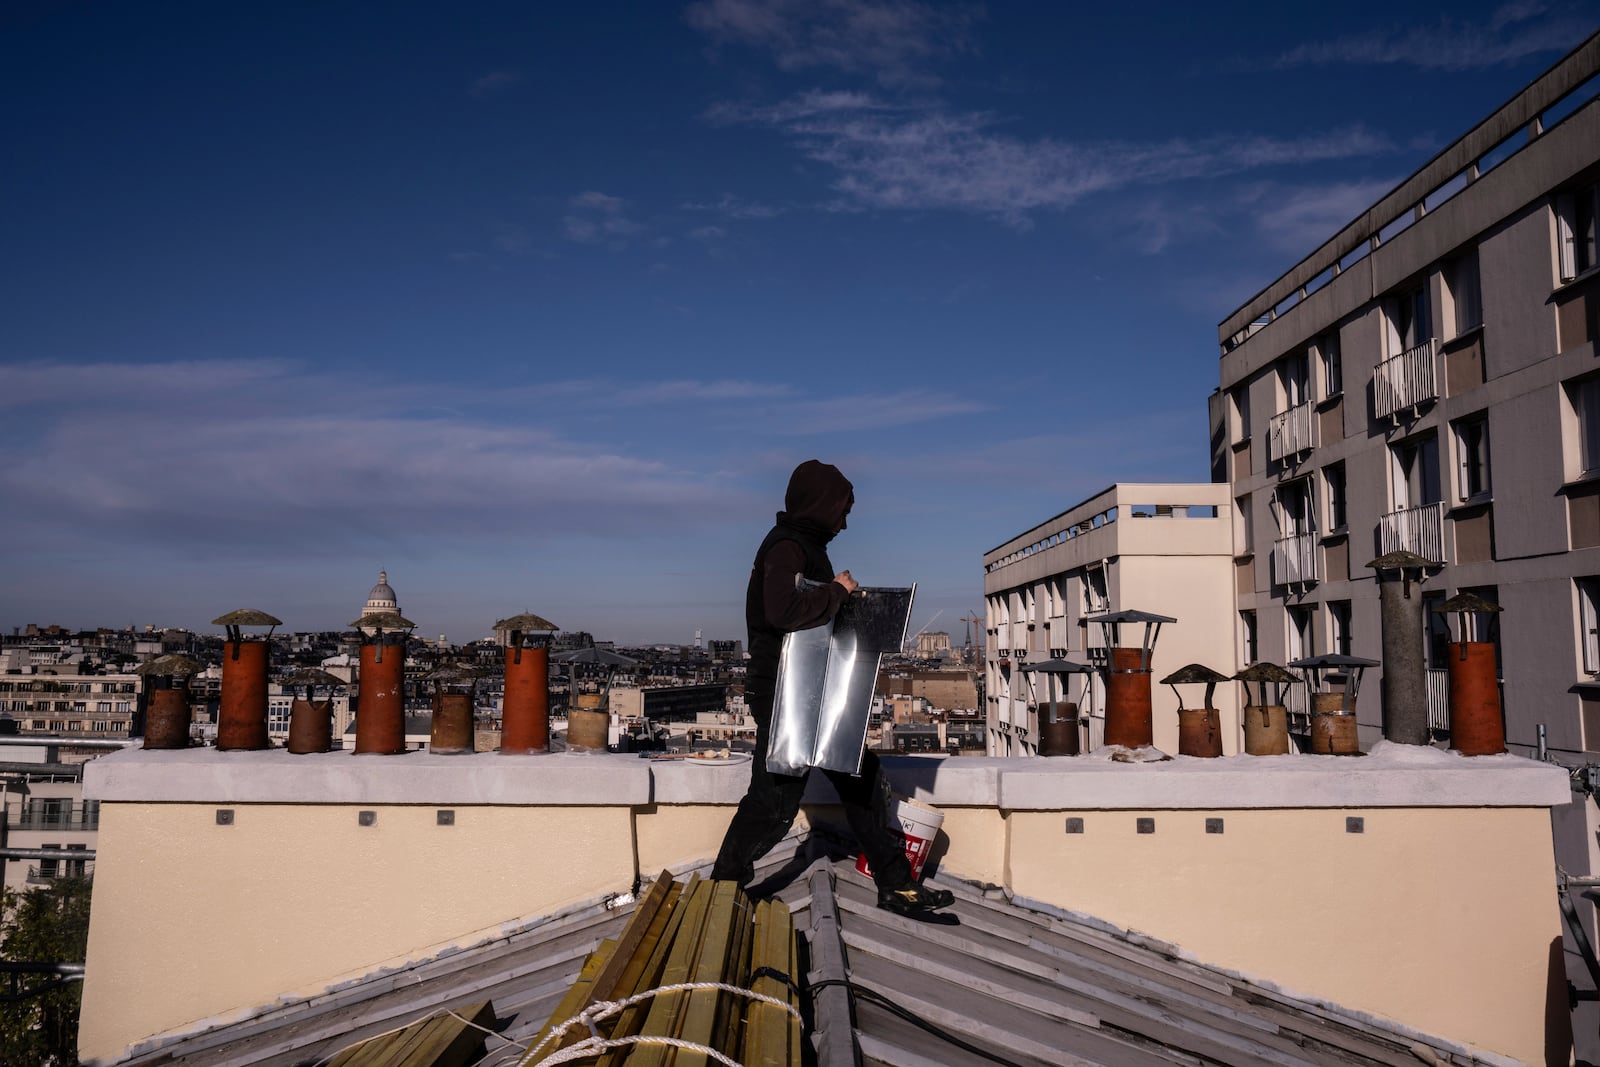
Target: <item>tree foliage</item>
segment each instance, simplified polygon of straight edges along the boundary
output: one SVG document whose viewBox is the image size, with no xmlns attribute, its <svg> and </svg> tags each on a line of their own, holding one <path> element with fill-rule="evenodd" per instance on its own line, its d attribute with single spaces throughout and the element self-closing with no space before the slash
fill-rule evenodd
<svg viewBox="0 0 1600 1067">
<path fill-rule="evenodd" d="M 7 890 L 0 894 L 0 959 L 10 962 L 43 963 L 83 962 L 86 953 L 92 883 L 89 878 L 65 878 L 26 892 Z M 0 1063 L 46 1067 L 73 1067 L 78 1063 L 77 1036 L 82 982 L 72 982 L 46 993 L 24 1000 L 0 1004 Z M 23 989 L 53 980 L 46 974 L 22 977 Z"/>
</svg>

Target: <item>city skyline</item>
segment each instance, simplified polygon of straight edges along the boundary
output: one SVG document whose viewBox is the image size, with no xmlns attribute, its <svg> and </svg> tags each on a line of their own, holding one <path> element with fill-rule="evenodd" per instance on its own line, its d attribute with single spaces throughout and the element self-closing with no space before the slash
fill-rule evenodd
<svg viewBox="0 0 1600 1067">
<path fill-rule="evenodd" d="M 1069 15 L 1051 5 L 949 6 L 884 0 L 702 3 L 550 10 L 486 4 L 470 26 L 425 7 L 83 9 L 41 6 L 7 16 L 4 80 L 13 100 L 0 355 L 0 496 L 8 522 L 0 627 L 178 625 L 209 633 L 209 619 L 243 605 L 272 612 L 291 630 L 343 629 L 383 566 L 420 634 L 467 642 L 523 609 L 624 644 L 743 637 L 742 596 L 750 558 L 799 460 L 835 462 L 856 484 L 857 507 L 833 557 L 868 585 L 920 584 L 912 625 L 961 634 L 960 617 L 982 605 L 981 555 L 1021 528 L 1117 482 L 1206 480 L 1205 396 L 1217 385 L 1215 323 L 1595 29 L 1597 4 L 1364 5 L 1264 19 L 1252 5 Z"/>
</svg>

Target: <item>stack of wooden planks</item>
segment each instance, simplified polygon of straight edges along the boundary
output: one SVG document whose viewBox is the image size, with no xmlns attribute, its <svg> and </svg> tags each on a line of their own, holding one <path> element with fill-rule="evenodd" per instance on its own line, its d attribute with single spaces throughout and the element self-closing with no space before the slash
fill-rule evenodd
<svg viewBox="0 0 1600 1067">
<path fill-rule="evenodd" d="M 534 1051 L 523 1063 L 527 1067 L 592 1035 L 583 1022 L 547 1041 L 555 1029 L 592 1005 L 623 1000 L 660 987 L 688 983 L 718 983 L 769 995 L 797 1010 L 795 929 L 787 906 L 780 901 L 751 902 L 734 883 L 702 880 L 696 874 L 680 884 L 664 871 L 642 896 L 633 916 L 617 938 L 604 941 L 587 959 L 579 977 L 533 1043 Z M 722 990 L 698 989 L 659 993 L 593 1024 L 605 1039 L 646 1039 L 598 1051 L 592 1058 L 570 1061 L 607 1067 L 695 1067 L 710 1062 L 705 1053 L 647 1041 L 650 1037 L 674 1039 L 713 1049 L 748 1067 L 800 1064 L 801 1032 L 799 1017 L 783 1007 Z"/>
<path fill-rule="evenodd" d="M 345 1049 L 328 1062 L 327 1067 L 460 1067 L 477 1062 L 483 1054 L 485 1043 L 485 1030 L 493 1028 L 496 1019 L 492 1003 L 486 1000 L 449 1011 L 438 1012 L 398 1031 L 365 1041 Z"/>
</svg>

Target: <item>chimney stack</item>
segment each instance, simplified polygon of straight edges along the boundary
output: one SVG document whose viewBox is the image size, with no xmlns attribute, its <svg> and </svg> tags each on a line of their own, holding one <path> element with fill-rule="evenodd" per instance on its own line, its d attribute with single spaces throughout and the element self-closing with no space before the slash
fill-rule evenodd
<svg viewBox="0 0 1600 1067">
<path fill-rule="evenodd" d="M 213 625 L 223 625 L 226 635 L 223 658 L 220 703 L 216 747 L 220 750 L 260 750 L 270 748 L 267 724 L 267 693 L 271 630 L 282 623 L 279 619 L 258 610 L 240 609 L 213 620 Z M 269 628 L 262 637 L 246 639 L 242 632 L 244 626 Z"/>
<path fill-rule="evenodd" d="M 355 754 L 398 754 L 404 752 L 404 673 L 407 639 L 416 625 L 396 613 L 374 611 L 349 624 L 362 632 L 355 748 Z"/>
<path fill-rule="evenodd" d="M 1436 611 L 1457 616 L 1457 641 L 1447 644 L 1450 721 L 1450 748 L 1468 756 L 1500 754 L 1506 751 L 1504 722 L 1499 693 L 1496 647 L 1492 640 L 1473 641 L 1467 615 L 1483 616 L 1485 636 L 1499 623 L 1497 617 L 1503 608 L 1471 593 L 1462 593 L 1435 607 Z"/>
<path fill-rule="evenodd" d="M 136 672 L 150 679 L 153 687 L 146 716 L 143 747 L 147 749 L 181 749 L 189 747 L 191 715 L 188 701 L 187 680 L 202 668 L 197 661 L 181 655 L 166 655 L 151 660 L 137 668 Z"/>
<path fill-rule="evenodd" d="M 1382 555 L 1367 565 L 1376 571 L 1380 597 L 1383 672 L 1381 686 L 1384 737 L 1392 742 L 1424 746 L 1430 742 L 1427 700 L 1422 615 L 1419 598 L 1412 598 L 1411 585 L 1424 583 L 1430 569 L 1437 569 L 1441 564 L 1411 552 L 1400 550 Z"/>
<path fill-rule="evenodd" d="M 510 754 L 542 753 L 549 751 L 549 644 L 557 625 L 537 615 L 525 613 L 497 622 L 493 629 L 509 633 L 503 659 L 505 675 L 500 752 Z"/>
<path fill-rule="evenodd" d="M 1105 744 L 1135 748 L 1153 746 L 1153 707 L 1151 685 L 1153 651 L 1162 623 L 1176 623 L 1174 618 L 1134 610 L 1127 610 L 1088 618 L 1088 624 L 1102 626 L 1107 654 Z M 1121 643 L 1121 627 L 1124 623 L 1144 626 L 1142 644 L 1136 647 L 1124 647 Z"/>
</svg>

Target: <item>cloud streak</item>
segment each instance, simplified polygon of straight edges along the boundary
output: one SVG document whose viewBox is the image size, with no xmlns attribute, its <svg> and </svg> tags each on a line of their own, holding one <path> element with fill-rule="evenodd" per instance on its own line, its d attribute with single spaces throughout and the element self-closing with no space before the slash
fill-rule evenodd
<svg viewBox="0 0 1600 1067">
<path fill-rule="evenodd" d="M 719 44 L 744 46 L 769 52 L 780 69 L 793 72 L 820 68 L 873 77 L 884 86 L 928 86 L 938 81 L 929 68 L 938 60 L 974 50 L 971 31 L 982 10 L 965 5 L 921 3 L 916 0 L 698 0 L 687 8 L 684 16 L 689 25 Z"/>
<path fill-rule="evenodd" d="M 763 125 L 783 131 L 805 157 L 832 168 L 839 208 L 972 211 L 1025 227 L 1032 210 L 1066 208 L 1093 194 L 1125 188 L 1224 176 L 1262 169 L 1381 154 L 1395 150 L 1388 138 L 1356 126 L 1295 138 L 1248 136 L 1170 139 L 1158 142 L 1071 142 L 1048 138 L 1028 140 L 1006 133 L 1000 120 L 990 113 L 904 107 L 854 92 L 813 92 L 765 108 L 724 104 L 707 113 L 709 121 Z"/>
<path fill-rule="evenodd" d="M 1492 14 L 1487 24 L 1472 23 L 1447 15 L 1430 25 L 1386 28 L 1324 41 L 1308 42 L 1282 53 L 1271 64 L 1276 69 L 1336 65 L 1395 65 L 1451 71 L 1482 69 L 1514 63 L 1537 56 L 1567 51 L 1592 31 L 1592 20 L 1577 12 L 1561 11 L 1543 19 L 1549 9 L 1543 3 L 1522 2 L 1503 5 Z"/>
</svg>

